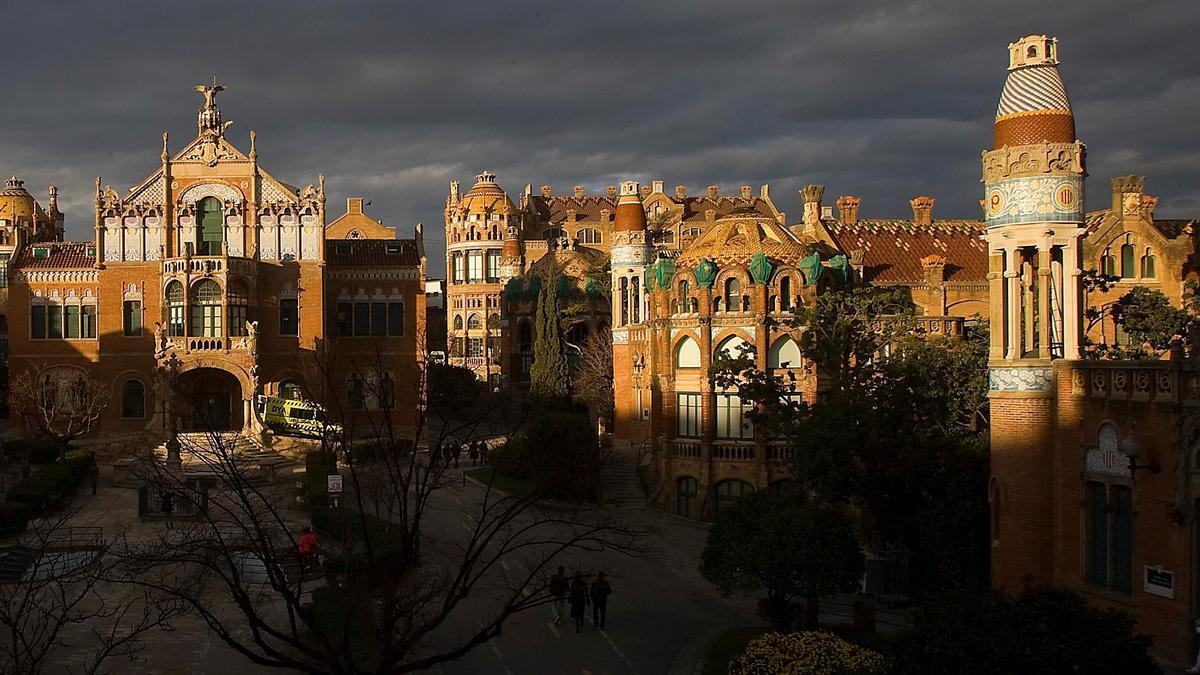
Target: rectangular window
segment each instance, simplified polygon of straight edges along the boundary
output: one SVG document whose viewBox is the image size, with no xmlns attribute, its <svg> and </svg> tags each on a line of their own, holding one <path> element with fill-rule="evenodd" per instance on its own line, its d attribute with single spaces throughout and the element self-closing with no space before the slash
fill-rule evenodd
<svg viewBox="0 0 1200 675">
<path fill-rule="evenodd" d="M 483 338 L 472 337 L 468 339 L 468 350 L 467 357 L 480 358 L 484 356 L 484 349 Z"/>
<path fill-rule="evenodd" d="M 123 304 L 123 334 L 126 336 L 132 336 L 137 337 L 142 335 L 142 314 L 141 301 L 125 301 Z"/>
<path fill-rule="evenodd" d="M 0 288 L 7 288 L 9 284 L 8 279 L 8 267 L 10 258 L 10 254 L 5 253 L 0 255 Z"/>
<path fill-rule="evenodd" d="M 453 281 L 460 284 L 465 281 L 464 266 L 464 262 L 462 254 L 457 252 L 452 254 Z"/>
<path fill-rule="evenodd" d="M 191 305 L 192 314 L 191 337 L 222 337 L 222 309 L 220 305 Z"/>
<path fill-rule="evenodd" d="M 68 339 L 78 339 L 80 336 L 80 306 L 76 305 L 69 305 L 64 308 L 65 320 L 65 337 Z"/>
<path fill-rule="evenodd" d="M 63 310 L 62 306 L 51 305 L 47 307 L 47 332 L 46 337 L 50 339 L 63 339 Z"/>
<path fill-rule="evenodd" d="M 371 336 L 387 336 L 387 303 L 376 302 L 370 304 L 371 312 Z"/>
<path fill-rule="evenodd" d="M 354 303 L 354 336 L 368 336 L 370 333 L 370 303 Z"/>
<path fill-rule="evenodd" d="M 175 337 L 181 337 L 185 335 L 184 305 L 170 305 L 169 310 L 168 327 L 169 335 Z"/>
<path fill-rule="evenodd" d="M 1133 582 L 1133 515 L 1132 492 L 1128 486 L 1117 485 L 1111 488 L 1111 573 L 1113 590 L 1127 593 L 1132 592 Z"/>
<path fill-rule="evenodd" d="M 403 303 L 396 302 L 388 303 L 388 322 L 387 333 L 391 336 L 404 336 L 404 307 Z"/>
<path fill-rule="evenodd" d="M 479 250 L 472 250 L 468 252 L 468 278 L 469 282 L 474 283 L 482 282 L 484 279 L 484 266 L 483 251 Z"/>
<path fill-rule="evenodd" d="M 46 326 L 46 322 L 47 314 L 45 306 L 37 305 L 31 307 L 31 339 L 45 339 L 47 335 Z"/>
<path fill-rule="evenodd" d="M 697 438 L 701 436 L 701 395 L 694 393 L 678 393 L 677 398 L 676 412 L 677 418 L 677 437 Z"/>
<path fill-rule="evenodd" d="M 336 316 L 336 335 L 341 336 L 349 336 L 353 335 L 353 307 L 352 303 L 337 303 Z"/>
<path fill-rule="evenodd" d="M 500 264 L 500 251 L 494 250 L 489 250 L 486 254 L 486 270 L 488 283 L 498 283 L 500 279 L 499 262 Z"/>
<path fill-rule="evenodd" d="M 1098 482 L 1086 482 L 1085 487 L 1085 524 L 1087 540 L 1086 579 L 1088 583 L 1106 587 L 1108 582 L 1108 514 L 1105 485 Z"/>
<path fill-rule="evenodd" d="M 248 323 L 248 307 L 244 305 L 229 305 L 230 326 L 229 331 L 229 336 L 244 336 L 248 334 L 247 321 Z"/>
<path fill-rule="evenodd" d="M 738 395 L 724 394 L 717 394 L 716 399 L 716 437 L 724 439 L 744 439 L 753 438 L 753 432 L 750 421 L 746 415 L 752 408 L 751 404 L 743 403 Z"/>
<path fill-rule="evenodd" d="M 83 305 L 81 316 L 81 337 L 87 339 L 95 339 L 97 335 L 97 323 L 96 319 L 97 309 L 97 305 Z"/>
<path fill-rule="evenodd" d="M 298 299 L 290 298 L 280 299 L 280 335 L 287 336 L 298 336 Z"/>
</svg>

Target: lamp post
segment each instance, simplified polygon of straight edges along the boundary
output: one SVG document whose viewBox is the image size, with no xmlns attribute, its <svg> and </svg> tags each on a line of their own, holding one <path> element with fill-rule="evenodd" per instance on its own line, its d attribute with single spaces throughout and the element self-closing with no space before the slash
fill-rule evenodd
<svg viewBox="0 0 1200 675">
<path fill-rule="evenodd" d="M 1138 464 L 1137 460 L 1142 454 L 1144 449 L 1142 441 L 1136 430 L 1136 422 L 1132 422 L 1129 431 L 1120 443 L 1120 451 L 1129 458 L 1128 468 L 1132 476 L 1138 469 L 1145 469 L 1154 474 L 1160 473 L 1162 467 L 1157 459 L 1145 464 Z"/>
</svg>

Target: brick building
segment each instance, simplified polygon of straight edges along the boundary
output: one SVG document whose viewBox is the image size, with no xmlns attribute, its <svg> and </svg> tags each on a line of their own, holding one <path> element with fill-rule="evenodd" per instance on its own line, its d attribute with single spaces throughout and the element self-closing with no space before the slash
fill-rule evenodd
<svg viewBox="0 0 1200 675">
<path fill-rule="evenodd" d="M 166 133 L 156 171 L 124 194 L 96 182 L 94 242 L 38 242 L 22 247 L 12 267 L 9 316 L 13 372 L 48 366 L 47 377 L 67 384 L 82 374 L 112 385 L 112 404 L 106 409 L 98 432 L 159 439 L 165 431 L 166 391 L 180 391 L 179 417 L 184 429 L 199 427 L 248 432 L 260 429 L 251 404 L 256 393 L 309 398 L 351 420 L 370 408 L 385 410 L 401 425 L 412 425 L 417 396 L 415 371 L 423 361 L 425 259 L 419 225 L 415 239 L 395 239 L 395 232 L 362 213 L 361 199 L 349 199 L 347 214 L 326 225 L 324 177 L 300 189 L 277 179 L 260 166 L 252 130 L 247 154 L 230 143 L 215 98 L 224 86 L 198 87 L 206 100 L 198 115 L 198 135 L 177 152 L 169 153 Z"/>
</svg>

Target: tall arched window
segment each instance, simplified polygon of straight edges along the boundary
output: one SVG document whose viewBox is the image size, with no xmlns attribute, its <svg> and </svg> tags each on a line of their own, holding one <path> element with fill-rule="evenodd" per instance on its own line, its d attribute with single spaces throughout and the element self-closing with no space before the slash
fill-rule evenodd
<svg viewBox="0 0 1200 675">
<path fill-rule="evenodd" d="M 684 280 L 679 282 L 678 293 L 678 299 L 680 310 L 685 313 L 690 311 L 690 287 L 688 281 Z"/>
<path fill-rule="evenodd" d="M 785 276 L 780 279 L 779 288 L 779 307 L 781 311 L 790 311 L 792 306 L 791 284 L 789 276 Z"/>
<path fill-rule="evenodd" d="M 470 330 L 482 329 L 482 320 L 479 314 L 473 314 L 468 318 L 467 327 Z"/>
<path fill-rule="evenodd" d="M 725 296 L 724 305 L 727 312 L 739 311 L 741 307 L 741 290 L 740 281 L 736 278 L 728 278 L 725 283 Z"/>
<path fill-rule="evenodd" d="M 700 349 L 695 340 L 690 337 L 686 337 L 677 345 L 675 356 L 675 366 L 678 368 L 701 368 L 701 354 Z"/>
<path fill-rule="evenodd" d="M 231 284 L 228 298 L 229 312 L 229 336 L 243 336 L 247 334 L 247 323 L 249 319 L 249 294 L 245 282 L 236 281 Z"/>
<path fill-rule="evenodd" d="M 145 417 L 145 386 L 140 380 L 130 379 L 123 382 L 121 393 L 121 413 L 123 419 L 141 419 Z"/>
<path fill-rule="evenodd" d="M 731 335 L 720 342 L 715 349 L 715 354 L 723 354 L 728 358 L 738 358 L 742 353 L 742 346 L 747 344 L 745 340 L 739 336 L 735 335 Z"/>
<path fill-rule="evenodd" d="M 699 514 L 693 515 L 693 507 L 699 491 L 699 484 L 697 479 L 691 476 L 683 476 L 676 479 L 677 489 L 677 515 L 690 518 L 698 516 Z"/>
<path fill-rule="evenodd" d="M 636 324 L 640 323 L 641 292 L 640 287 L 640 277 L 636 276 L 631 278 L 631 297 L 632 323 Z"/>
<path fill-rule="evenodd" d="M 193 337 L 222 337 L 222 290 L 215 280 L 205 279 L 193 286 L 191 297 L 191 324 L 188 333 Z"/>
<path fill-rule="evenodd" d="M 455 315 L 453 325 L 453 330 L 458 331 L 463 331 L 463 319 L 461 315 Z"/>
<path fill-rule="evenodd" d="M 768 368 L 802 368 L 802 358 L 798 344 L 791 338 L 786 335 L 776 340 L 771 346 L 768 355 Z"/>
<path fill-rule="evenodd" d="M 620 300 L 620 308 L 619 325 L 623 326 L 628 324 L 629 320 L 629 289 L 628 278 L 622 276 L 619 282 Z"/>
<path fill-rule="evenodd" d="M 1133 589 L 1133 515 L 1134 511 L 1131 473 L 1128 468 L 1128 458 L 1120 451 L 1118 429 L 1108 421 L 1098 428 L 1096 446 L 1087 449 L 1083 490 L 1084 574 L 1086 583 L 1121 593 L 1131 593 Z"/>
<path fill-rule="evenodd" d="M 1141 277 L 1151 279 L 1156 278 L 1156 257 L 1151 248 L 1146 248 L 1141 263 Z"/>
<path fill-rule="evenodd" d="M 185 302 L 183 285 L 178 281 L 171 281 L 166 290 L 166 296 L 168 312 L 167 323 L 169 336 L 185 336 Z"/>
<path fill-rule="evenodd" d="M 1100 270 L 1102 274 L 1110 276 L 1116 276 L 1117 272 L 1116 257 L 1111 253 L 1111 249 L 1106 248 L 1103 253 L 1100 260 Z"/>
<path fill-rule="evenodd" d="M 224 222 L 222 203 L 214 197 L 205 197 L 197 206 L 197 236 L 196 249 L 197 255 L 206 256 L 216 256 L 223 254 Z"/>
<path fill-rule="evenodd" d="M 1120 276 L 1123 278 L 1135 278 L 1137 274 L 1135 263 L 1136 263 L 1136 256 L 1134 247 L 1131 241 L 1131 237 L 1126 234 L 1126 241 L 1121 247 L 1120 251 L 1121 255 L 1120 270 Z"/>
</svg>

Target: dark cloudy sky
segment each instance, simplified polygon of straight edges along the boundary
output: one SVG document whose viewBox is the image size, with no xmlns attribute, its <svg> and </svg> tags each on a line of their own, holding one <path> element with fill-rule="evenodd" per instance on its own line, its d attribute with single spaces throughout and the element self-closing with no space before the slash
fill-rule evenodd
<svg viewBox="0 0 1200 675">
<path fill-rule="evenodd" d="M 905 216 L 911 196 L 931 194 L 939 216 L 978 217 L 980 150 L 990 142 L 990 125 L 1007 66 L 1006 44 L 1025 33 L 1058 35 L 1064 76 L 1090 160 L 1089 209 L 1105 205 L 1110 175 L 1143 173 L 1163 216 L 1200 217 L 1200 1 L 850 2 L 647 1 L 321 2 L 17 2 L 2 0 L 4 55 L 0 134 L 0 171 L 19 174 L 39 196 L 51 180 L 60 186 L 70 237 L 90 237 L 93 176 L 124 190 L 156 169 L 162 130 L 170 131 L 174 150 L 193 137 L 199 97 L 191 88 L 216 72 L 229 89 L 219 100 L 235 144 L 245 149 L 247 131 L 257 130 L 261 165 L 284 181 L 301 185 L 327 175 L 331 218 L 341 213 L 346 194 L 366 195 L 372 213 L 409 235 L 418 220 L 437 241 L 448 180 L 469 184 L 480 169 L 491 169 L 514 197 L 526 183 L 567 192 L 578 183 L 595 192 L 622 179 L 661 180 L 697 191 L 714 182 L 726 190 L 769 182 L 779 207 L 799 218 L 798 187 L 810 182 L 826 184 L 827 202 L 845 192 L 862 196 L 864 217 Z M 433 241 L 430 268 L 438 270 L 442 245 Z"/>
</svg>

